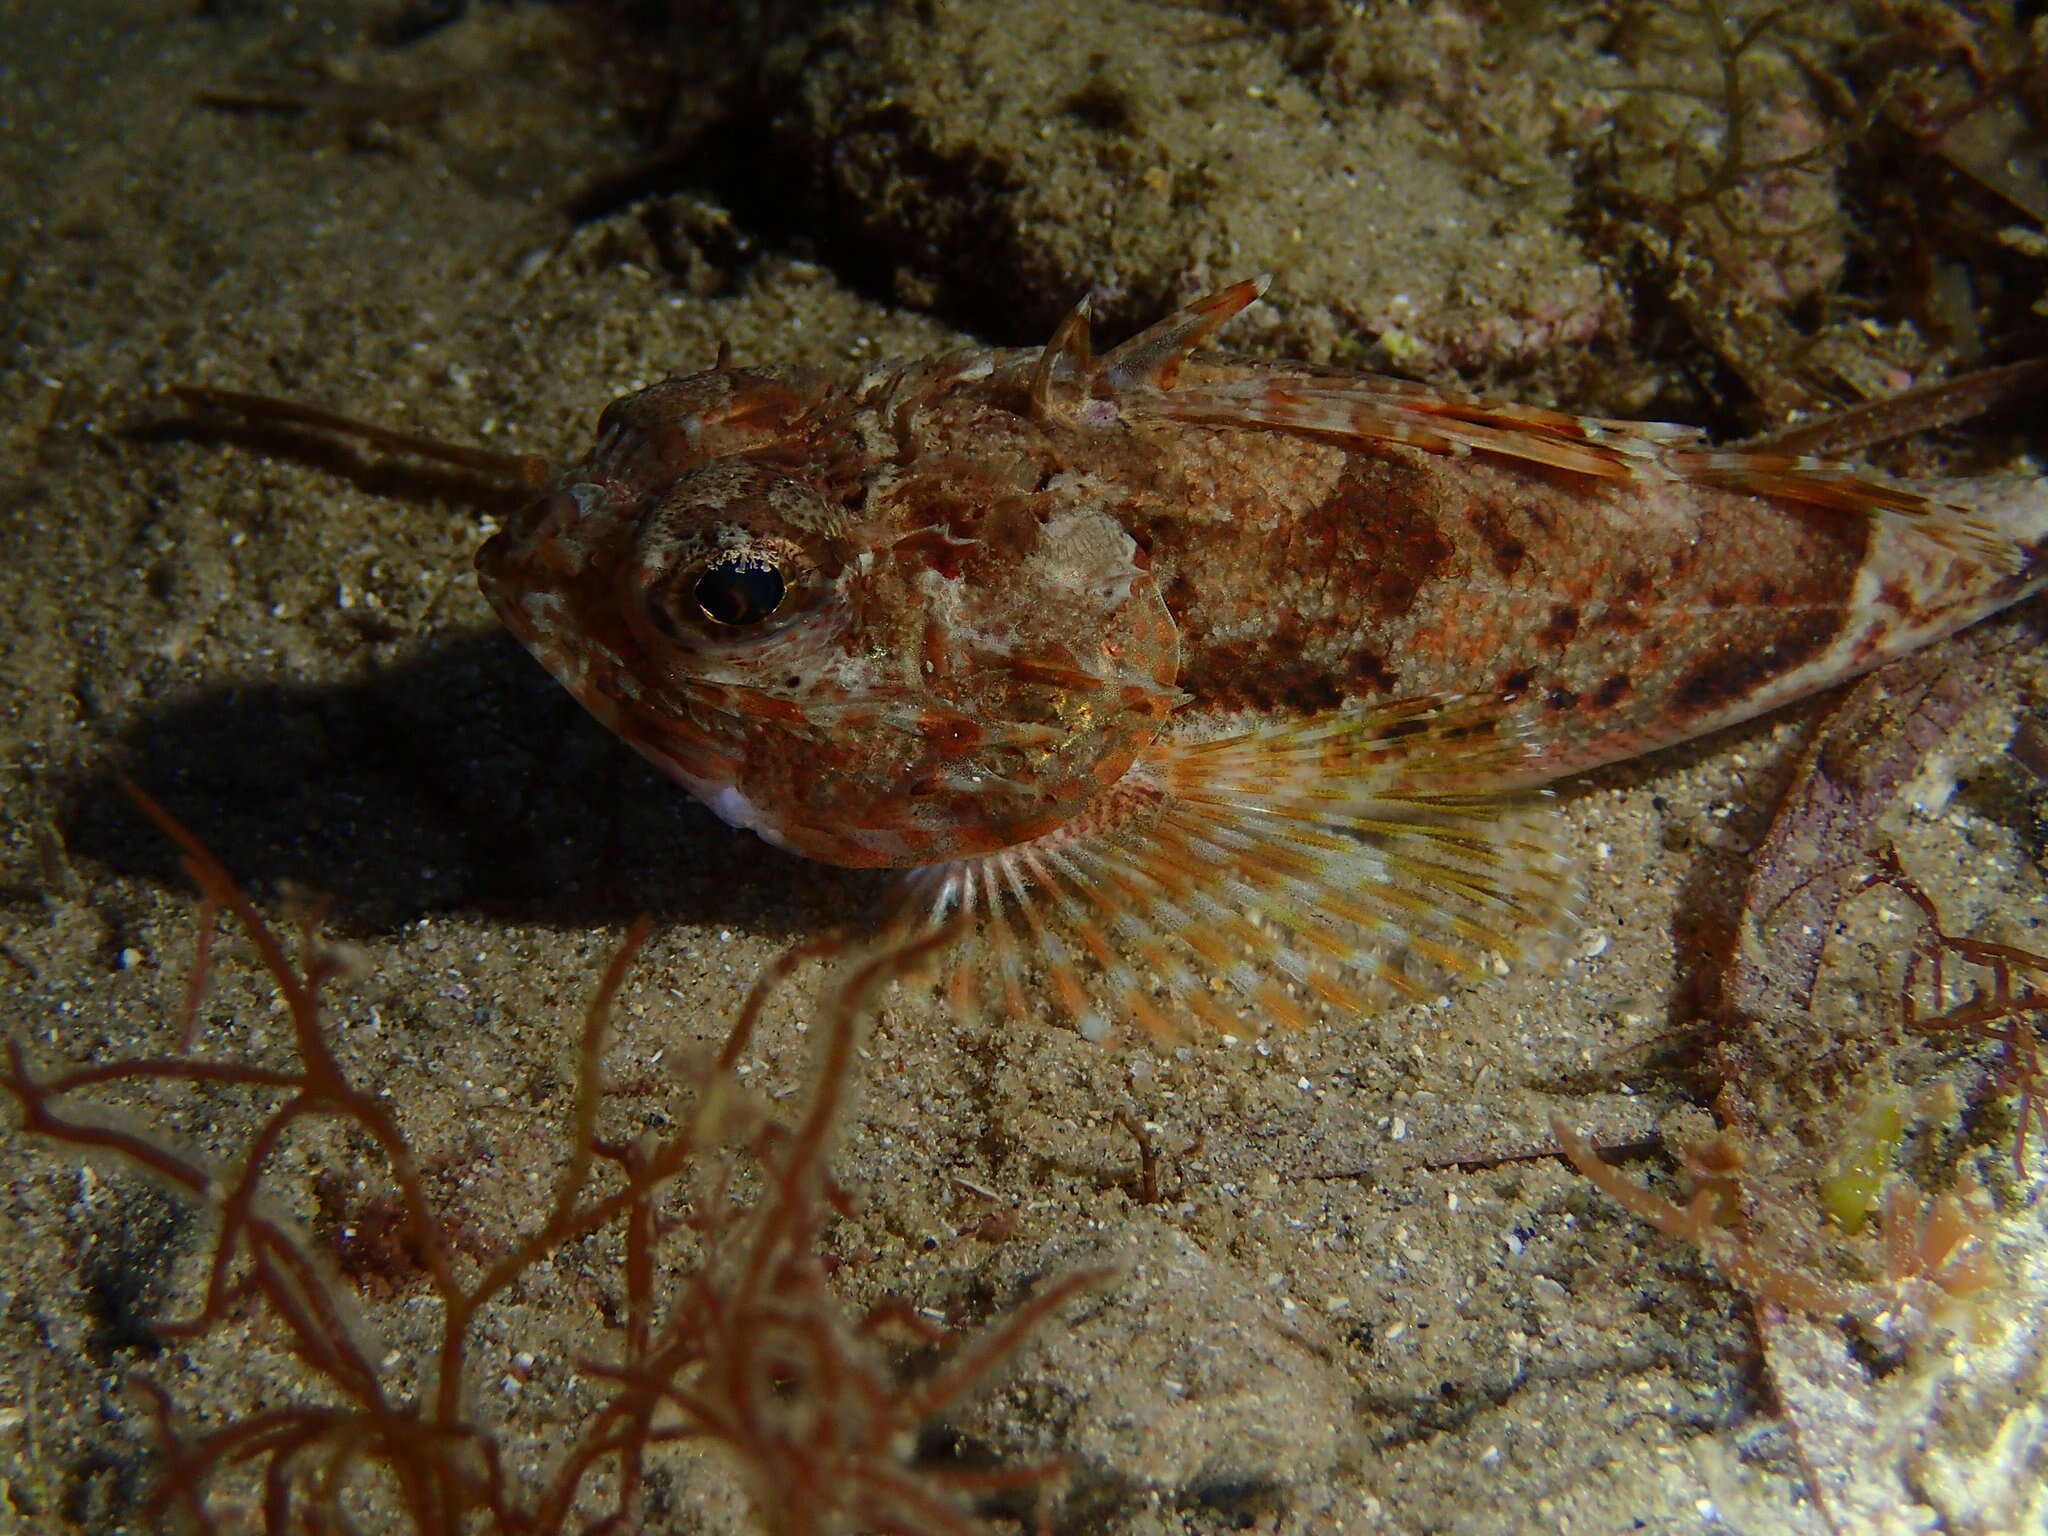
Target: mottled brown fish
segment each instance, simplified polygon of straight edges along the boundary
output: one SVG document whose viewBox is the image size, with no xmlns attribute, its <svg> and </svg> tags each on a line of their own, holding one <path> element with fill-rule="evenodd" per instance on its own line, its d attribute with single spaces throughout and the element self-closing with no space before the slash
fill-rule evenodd
<svg viewBox="0 0 2048 1536">
<path fill-rule="evenodd" d="M 1193 1018 L 1231 1029 L 1435 993 L 1445 978 L 1525 956 L 1568 921 L 1573 883 L 1537 787 L 1763 713 L 1922 646 L 2034 591 L 2048 572 L 2048 482 L 2027 472 L 1965 481 L 1900 481 L 1788 449 L 1716 450 L 1689 428 L 1582 418 L 1293 364 L 1193 358 L 1196 346 L 1264 290 L 1247 281 L 1205 298 L 1096 359 L 1084 304 L 1043 350 L 983 350 L 873 368 L 855 377 L 726 364 L 622 398 L 602 413 L 595 449 L 479 553 L 482 588 L 506 624 L 591 712 L 732 824 L 817 861 L 906 869 L 889 923 L 911 928 L 969 914 L 1010 1005 L 1022 1010 L 1033 971 L 1088 1034 L 1127 1016 L 1169 1035 Z"/>
</svg>

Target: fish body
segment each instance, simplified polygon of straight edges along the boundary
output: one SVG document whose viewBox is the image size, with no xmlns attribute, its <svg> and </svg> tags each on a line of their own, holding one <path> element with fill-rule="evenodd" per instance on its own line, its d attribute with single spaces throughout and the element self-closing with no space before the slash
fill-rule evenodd
<svg viewBox="0 0 2048 1536">
<path fill-rule="evenodd" d="M 1034 971 L 1091 1034 L 1127 1015 L 1169 1033 L 1191 1017 L 1226 1025 L 1429 994 L 1444 978 L 1528 954 L 1570 917 L 1571 862 L 1551 836 L 1538 785 L 1752 717 L 1925 645 L 2037 589 L 2048 552 L 2048 484 L 2028 474 L 1959 482 L 1906 482 L 1787 452 L 1715 449 L 1689 428 L 1582 418 L 1283 363 L 1196 359 L 1195 347 L 1262 289 L 1243 282 L 1197 303 L 1096 359 L 1081 308 L 1044 349 L 967 352 L 837 377 L 801 370 L 720 368 L 655 385 L 606 409 L 593 451 L 479 553 L 483 590 L 508 626 L 596 716 L 729 821 L 814 860 L 905 869 L 892 925 L 977 918 L 982 957 L 1013 1004 Z"/>
</svg>

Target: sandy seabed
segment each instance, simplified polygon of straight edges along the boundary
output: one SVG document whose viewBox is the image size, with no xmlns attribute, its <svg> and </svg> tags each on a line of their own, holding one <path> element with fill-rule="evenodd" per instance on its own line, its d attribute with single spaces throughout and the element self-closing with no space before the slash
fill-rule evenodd
<svg viewBox="0 0 2048 1536">
<path fill-rule="evenodd" d="M 574 1020 L 629 918 L 652 911 L 658 928 L 622 998 L 608 1070 L 650 1081 L 717 1041 L 764 962 L 872 900 L 871 881 L 790 860 L 715 822 L 586 719 L 494 625 L 468 574 L 486 513 L 399 476 L 350 475 L 179 428 L 169 383 L 282 393 L 449 440 L 568 456 L 609 398 L 715 355 L 846 367 L 959 343 L 937 314 L 997 316 L 1008 283 L 1022 331 L 1085 271 L 1126 325 L 1204 283 L 1275 268 L 1275 301 L 1240 344 L 1357 359 L 1362 315 L 1385 362 L 1569 393 L 1588 374 L 1560 357 L 1623 322 L 1616 283 L 1562 231 L 1556 168 L 1457 166 L 1407 118 L 1320 110 L 1256 24 L 1135 5 L 1090 33 L 1054 4 L 874 29 L 874 54 L 923 82 L 904 112 L 974 114 L 1010 150 L 1002 272 L 915 256 L 918 196 L 888 199 L 887 145 L 846 132 L 831 240 L 750 234 L 710 191 L 685 190 L 574 222 L 561 210 L 637 155 L 570 20 L 542 7 L 481 7 L 416 45 L 373 45 L 355 6 L 0 2 L 3 384 L 0 1019 L 45 1064 L 165 1048 L 194 955 L 194 900 L 170 852 L 110 788 L 116 766 L 157 792 L 267 904 L 291 883 L 332 893 L 331 925 L 367 962 L 333 1007 L 339 1049 L 395 1103 L 445 1196 L 486 1243 L 518 1231 L 557 1167 Z M 1029 1020 L 959 1025 L 907 992 L 882 1010 L 833 1166 L 860 1206 L 830 1238 L 850 1308 L 892 1297 L 969 1324 L 1000 1315 L 1048 1278 L 1107 1261 L 1124 1276 L 1048 1322 L 952 1428 L 982 1455 L 1070 1457 L 1064 1529 L 1110 1532 L 1800 1532 L 1826 1529 L 1766 1381 L 1754 1305 L 1691 1252 L 1624 1215 L 1545 1150 L 1554 1114 L 1615 1145 L 1642 1141 L 1699 1094 L 1685 1073 L 1692 932 L 1732 897 L 1814 710 L 1571 785 L 1561 805 L 1586 865 L 1585 929 L 1563 963 L 1427 1007 L 1294 1035 L 1106 1049 Z M 0 1222 L 0 1529 L 137 1530 L 159 1459 L 130 1374 L 154 1375 L 201 1424 L 303 1391 L 302 1373 L 254 1323 L 160 1347 L 147 1321 L 185 1309 L 204 1279 L 206 1220 L 131 1172 L 9 1134 Z M 2010 1277 L 1981 1328 L 1874 1364 L 1834 1340 L 1867 1421 L 1834 1495 L 1839 1529 L 2038 1531 L 2048 1357 L 2029 1329 L 2045 1283 L 2039 1211 L 2009 1210 L 1998 1241 Z M 2043 910 L 2038 835 L 1995 789 L 2015 715 L 2042 687 L 2039 649 L 2008 658 L 1889 829 L 1952 929 L 2026 943 Z M 602 1346 L 617 1253 L 594 1241 L 496 1315 L 477 1347 L 479 1392 L 523 1392 L 520 1454 L 544 1463 L 551 1433 L 590 1400 L 576 1362 Z M 1895 1017 L 1897 931 L 1873 905 L 1838 942 L 1825 1028 Z M 241 947 L 224 942 L 202 1049 L 276 1059 L 284 1023 Z M 711 1456 L 662 1467 L 649 1530 L 747 1530 L 742 1485 Z M 769 1102 L 800 1099 L 815 999 L 801 982 L 770 1006 L 746 1073 Z M 223 1092 L 129 1098 L 121 1112 L 220 1151 L 255 1111 Z M 275 1183 L 300 1194 L 357 1178 L 364 1149 L 315 1131 L 284 1149 Z M 368 1327 L 402 1356 L 430 1325 L 406 1289 L 361 1297 Z M 852 86 L 844 50 L 815 66 L 793 132 L 817 131 Z M 1163 1152 L 1157 1200 L 1141 1200 L 1124 1115 Z M 990 101 L 972 92 L 1021 57 L 1049 82 Z M 1129 194 L 1111 207 L 1073 165 L 1091 163 Z M 1233 148 L 1148 162 L 1209 132 Z M 856 250 L 861 188 L 872 190 L 872 250 Z"/>
</svg>

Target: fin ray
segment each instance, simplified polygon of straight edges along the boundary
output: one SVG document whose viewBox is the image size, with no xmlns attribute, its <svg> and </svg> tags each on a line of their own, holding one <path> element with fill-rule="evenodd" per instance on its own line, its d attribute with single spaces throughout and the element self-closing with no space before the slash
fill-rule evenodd
<svg viewBox="0 0 2048 1536">
<path fill-rule="evenodd" d="M 1614 421 L 1443 393 L 1413 382 L 1375 375 L 1319 375 L 1274 368 L 1186 383 L 1176 390 L 1139 390 L 1117 400 L 1125 412 L 1212 425 L 1258 427 L 1342 441 L 1399 444 L 1438 454 L 1486 453 L 1600 479 L 1639 480 L 1674 478 L 1661 462 L 1666 447 L 1704 441 L 1698 430 L 1671 424 Z"/>
<path fill-rule="evenodd" d="M 1137 388 L 1171 392 L 1176 386 L 1182 364 L 1204 340 L 1264 295 L 1271 283 L 1269 274 L 1230 285 L 1190 303 L 1122 343 L 1103 356 L 1095 370 L 1095 393 L 1112 398 Z"/>
</svg>

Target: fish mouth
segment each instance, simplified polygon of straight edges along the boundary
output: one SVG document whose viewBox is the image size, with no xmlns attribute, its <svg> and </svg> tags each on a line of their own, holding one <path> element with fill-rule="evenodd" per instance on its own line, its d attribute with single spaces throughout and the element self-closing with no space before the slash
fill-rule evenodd
<svg viewBox="0 0 2048 1536">
<path fill-rule="evenodd" d="M 523 508 L 512 520 L 492 534 L 477 548 L 472 562 L 481 590 L 493 608 L 503 616 L 499 596 L 507 584 L 507 568 L 510 550 L 518 535 L 516 531 L 518 521 L 526 515 Z"/>
<path fill-rule="evenodd" d="M 545 516 L 548 498 L 541 498 L 524 508 L 478 548 L 472 562 L 480 592 L 500 621 L 531 650 L 539 638 L 521 604 L 530 596 L 539 597 L 543 604 L 558 605 L 563 599 L 552 583 L 535 580 L 535 568 L 530 557 L 536 529 Z"/>
</svg>

